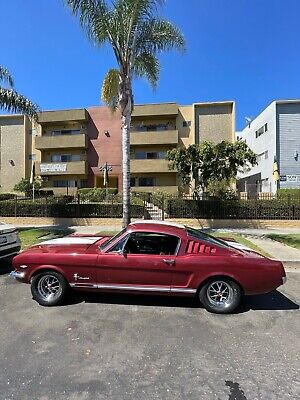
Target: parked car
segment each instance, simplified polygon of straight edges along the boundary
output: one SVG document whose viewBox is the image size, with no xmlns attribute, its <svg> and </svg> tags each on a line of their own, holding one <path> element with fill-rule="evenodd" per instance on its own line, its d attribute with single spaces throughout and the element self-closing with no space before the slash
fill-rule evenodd
<svg viewBox="0 0 300 400">
<path fill-rule="evenodd" d="M 63 302 L 69 288 L 85 291 L 120 292 L 161 294 L 173 296 L 196 296 L 208 311 L 219 313 L 230 313 L 239 306 L 243 293 L 248 295 L 267 293 L 285 283 L 286 275 L 281 262 L 269 259 L 249 249 L 236 249 L 234 245 L 215 238 L 200 231 L 180 225 L 146 221 L 133 223 L 113 237 L 102 237 L 72 236 L 43 242 L 24 251 L 13 259 L 14 270 L 11 275 L 24 283 L 30 283 L 33 297 L 40 305 L 53 306 Z"/>
<path fill-rule="evenodd" d="M 14 256 L 19 252 L 21 247 L 21 243 L 18 232 L 17 228 L 11 225 L 0 223 L 0 259 L 9 258 Z"/>
</svg>

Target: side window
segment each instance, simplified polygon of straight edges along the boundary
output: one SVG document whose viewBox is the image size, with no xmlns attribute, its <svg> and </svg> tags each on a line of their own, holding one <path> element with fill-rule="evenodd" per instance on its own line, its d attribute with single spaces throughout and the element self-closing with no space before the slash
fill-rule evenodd
<svg viewBox="0 0 300 400">
<path fill-rule="evenodd" d="M 137 232 L 130 235 L 126 243 L 124 250 L 129 254 L 136 254 L 169 255 L 175 255 L 179 242 L 179 238 L 175 236 L 165 234 L 145 232 Z"/>
<path fill-rule="evenodd" d="M 115 252 L 122 251 L 124 248 L 124 244 L 126 243 L 128 236 L 128 235 L 126 236 L 113 246 L 109 251 L 110 252 Z"/>
</svg>

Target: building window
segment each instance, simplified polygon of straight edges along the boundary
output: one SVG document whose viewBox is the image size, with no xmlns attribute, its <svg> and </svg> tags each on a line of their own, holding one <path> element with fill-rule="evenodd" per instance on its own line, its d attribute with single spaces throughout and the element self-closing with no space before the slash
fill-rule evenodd
<svg viewBox="0 0 300 400">
<path fill-rule="evenodd" d="M 263 134 L 264 133 L 268 131 L 268 125 L 267 123 L 264 125 L 259 129 L 255 132 L 256 138 L 257 138 Z"/>
<path fill-rule="evenodd" d="M 81 160 L 81 156 L 78 154 L 69 155 L 71 154 L 67 155 L 51 155 L 51 162 L 74 162 L 79 161 Z"/>
<path fill-rule="evenodd" d="M 268 159 L 268 150 L 265 151 L 257 155 L 257 161 L 258 163 L 264 160 Z"/>
<path fill-rule="evenodd" d="M 138 181 L 138 186 L 141 187 L 150 187 L 155 186 L 155 179 L 152 177 L 146 177 L 148 178 L 142 177 L 144 178 L 139 178 Z"/>
<path fill-rule="evenodd" d="M 135 187 L 136 185 L 135 180 L 136 182 L 135 178 L 130 178 L 130 185 L 131 187 Z"/>
<path fill-rule="evenodd" d="M 169 123 L 160 123 L 162 124 L 157 124 L 141 125 L 133 127 L 133 130 L 139 132 L 143 132 L 160 131 L 165 131 L 171 129 L 173 129 L 172 128 Z"/>
<path fill-rule="evenodd" d="M 191 121 L 183 121 L 183 122 L 182 126 L 185 127 L 190 127 L 191 125 Z"/>
<path fill-rule="evenodd" d="M 75 135 L 80 134 L 80 129 L 74 129 L 72 130 L 57 130 L 51 131 L 51 136 L 55 136 L 68 135 Z"/>
<path fill-rule="evenodd" d="M 80 188 L 88 188 L 88 180 L 86 179 L 81 179 L 80 182 Z"/>
<path fill-rule="evenodd" d="M 150 152 L 140 151 L 135 153 L 135 159 L 166 159 L 166 153 L 165 151 L 157 152 Z"/>
<path fill-rule="evenodd" d="M 29 154 L 29 160 L 34 161 L 36 160 L 36 154 Z"/>
<path fill-rule="evenodd" d="M 77 181 L 75 180 L 54 180 L 53 183 L 53 187 L 60 188 L 67 188 L 77 187 Z"/>
</svg>

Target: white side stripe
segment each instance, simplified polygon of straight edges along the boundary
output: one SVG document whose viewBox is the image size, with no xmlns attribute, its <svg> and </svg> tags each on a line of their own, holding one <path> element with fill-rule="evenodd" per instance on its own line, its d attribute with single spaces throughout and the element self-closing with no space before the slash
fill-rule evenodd
<svg viewBox="0 0 300 400">
<path fill-rule="evenodd" d="M 101 239 L 103 237 L 97 237 L 93 236 L 95 237 L 67 237 L 54 239 L 45 241 L 38 244 L 39 245 L 63 245 L 82 244 L 92 244 Z"/>
</svg>

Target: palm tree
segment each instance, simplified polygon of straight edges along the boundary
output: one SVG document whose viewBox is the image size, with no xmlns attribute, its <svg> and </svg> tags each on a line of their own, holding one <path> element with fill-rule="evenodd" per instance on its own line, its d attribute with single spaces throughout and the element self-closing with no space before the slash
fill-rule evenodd
<svg viewBox="0 0 300 400">
<path fill-rule="evenodd" d="M 169 22 L 157 17 L 157 8 L 165 0 L 116 0 L 112 1 L 102 0 L 65 0 L 75 16 L 79 16 L 81 25 L 92 42 L 97 45 L 109 44 L 115 56 L 117 68 L 109 70 L 103 82 L 101 94 L 102 100 L 114 109 L 118 107 L 121 113 L 122 123 L 122 158 L 123 180 L 123 227 L 127 226 L 130 221 L 130 138 L 129 133 L 131 122 L 131 117 L 134 106 L 132 84 L 134 77 L 143 77 L 147 79 L 152 87 L 156 86 L 159 78 L 160 64 L 157 55 L 161 52 L 173 49 L 183 50 L 185 46 L 185 41 L 179 29 Z"/>
<path fill-rule="evenodd" d="M 20 94 L 14 90 L 14 84 L 13 79 L 9 72 L 6 68 L 0 66 L 0 109 L 4 109 L 5 111 L 25 114 L 36 119 L 38 110 L 37 106 L 24 96 Z M 2 86 L 4 83 L 5 87 Z"/>
</svg>

